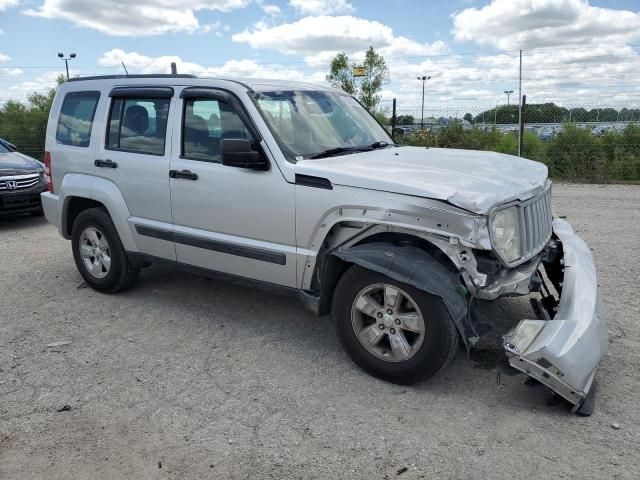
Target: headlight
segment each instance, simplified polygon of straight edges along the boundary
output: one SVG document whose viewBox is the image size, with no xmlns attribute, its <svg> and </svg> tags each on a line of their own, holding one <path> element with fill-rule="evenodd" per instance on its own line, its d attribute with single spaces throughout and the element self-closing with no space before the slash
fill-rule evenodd
<svg viewBox="0 0 640 480">
<path fill-rule="evenodd" d="M 518 207 L 514 207 L 516 206 L 503 209 L 494 214 L 491 221 L 491 236 L 494 247 L 502 258 L 507 262 L 512 262 L 521 257 L 521 244 Z"/>
</svg>

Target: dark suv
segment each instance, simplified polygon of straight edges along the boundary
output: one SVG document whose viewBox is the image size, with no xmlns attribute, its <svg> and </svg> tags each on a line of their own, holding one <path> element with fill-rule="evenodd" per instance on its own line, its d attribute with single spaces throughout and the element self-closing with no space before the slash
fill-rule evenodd
<svg viewBox="0 0 640 480">
<path fill-rule="evenodd" d="M 47 190 L 44 180 L 44 168 L 42 163 L 17 151 L 13 145 L 0 138 L 0 216 L 28 213 L 41 216 L 42 212 L 40 193 Z"/>
</svg>

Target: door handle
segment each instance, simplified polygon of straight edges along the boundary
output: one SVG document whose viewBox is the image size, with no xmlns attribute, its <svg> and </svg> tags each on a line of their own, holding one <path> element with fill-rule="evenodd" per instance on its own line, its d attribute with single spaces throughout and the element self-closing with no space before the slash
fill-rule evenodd
<svg viewBox="0 0 640 480">
<path fill-rule="evenodd" d="M 97 167 L 106 168 L 110 168 L 114 169 L 117 168 L 117 163 L 109 159 L 104 160 L 98 159 L 97 158 L 93 164 Z"/>
<path fill-rule="evenodd" d="M 170 178 L 179 179 L 196 180 L 198 179 L 198 175 L 188 170 L 170 170 L 169 173 Z"/>
</svg>

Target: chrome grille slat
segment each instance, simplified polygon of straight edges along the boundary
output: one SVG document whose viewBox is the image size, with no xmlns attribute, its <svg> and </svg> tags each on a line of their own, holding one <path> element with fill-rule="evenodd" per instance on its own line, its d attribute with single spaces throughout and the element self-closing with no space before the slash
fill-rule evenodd
<svg viewBox="0 0 640 480">
<path fill-rule="evenodd" d="M 552 230 L 551 193 L 549 188 L 537 197 L 536 197 L 525 202 L 521 205 L 524 221 L 521 227 L 521 234 L 523 238 L 522 244 L 524 248 L 523 259 L 528 259 L 539 253 L 546 244 L 551 236 Z"/>
<path fill-rule="evenodd" d="M 15 191 L 23 190 L 31 188 L 39 184 L 40 180 L 40 174 L 32 174 L 30 175 L 20 175 L 5 177 L 0 177 L 0 191 L 10 190 Z M 9 181 L 15 182 L 15 188 L 11 189 L 7 188 L 7 182 Z"/>
</svg>

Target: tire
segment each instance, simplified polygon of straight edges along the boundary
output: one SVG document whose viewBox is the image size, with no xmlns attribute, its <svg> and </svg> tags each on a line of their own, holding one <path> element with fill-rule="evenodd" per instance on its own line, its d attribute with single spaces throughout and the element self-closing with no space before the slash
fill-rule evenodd
<svg viewBox="0 0 640 480">
<path fill-rule="evenodd" d="M 138 276 L 139 268 L 134 267 L 128 258 L 112 220 L 105 208 L 92 208 L 81 212 L 75 220 L 72 229 L 72 247 L 75 263 L 86 283 L 94 289 L 106 293 L 117 293 L 125 290 L 131 286 Z M 94 268 L 89 268 L 91 264 Z"/>
<path fill-rule="evenodd" d="M 447 366 L 453 358 L 459 346 L 459 335 L 446 307 L 440 297 L 430 294 L 381 274 L 353 265 L 347 270 L 338 283 L 334 295 L 332 315 L 340 342 L 353 361 L 371 375 L 397 384 L 412 384 L 426 379 L 436 374 Z M 386 302 L 379 288 L 384 292 L 400 291 L 401 306 L 386 310 L 395 302 Z M 362 338 L 372 338 L 367 347 L 359 340 L 356 330 L 360 332 Z M 356 307 L 356 299 L 359 306 L 372 314 L 364 313 Z M 419 332 L 421 324 L 423 331 L 421 341 Z M 373 299 L 373 303 L 366 301 L 361 297 Z M 379 310 L 369 310 L 373 304 Z M 382 313 L 378 307 L 383 306 Z"/>
</svg>

